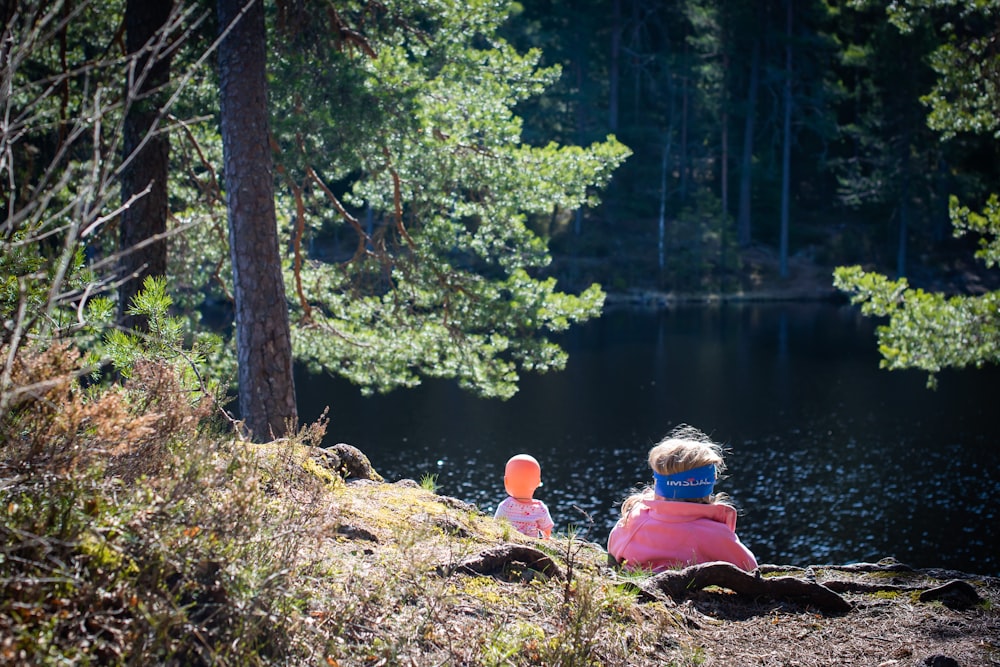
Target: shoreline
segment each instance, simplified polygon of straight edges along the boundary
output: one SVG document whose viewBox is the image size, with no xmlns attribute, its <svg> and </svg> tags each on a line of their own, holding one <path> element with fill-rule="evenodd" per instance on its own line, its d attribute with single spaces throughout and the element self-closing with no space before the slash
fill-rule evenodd
<svg viewBox="0 0 1000 667">
<path fill-rule="evenodd" d="M 814 302 L 846 305 L 850 303 L 847 296 L 832 287 L 828 289 L 806 287 L 799 289 L 794 288 L 725 293 L 680 293 L 671 291 L 639 290 L 611 291 L 606 292 L 605 306 L 662 307 L 668 308 L 673 306 L 794 302 L 799 303 Z"/>
</svg>

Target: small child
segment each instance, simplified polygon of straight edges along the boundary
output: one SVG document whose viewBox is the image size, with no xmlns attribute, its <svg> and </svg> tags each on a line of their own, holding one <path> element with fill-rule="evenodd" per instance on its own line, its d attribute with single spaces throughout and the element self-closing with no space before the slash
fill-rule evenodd
<svg viewBox="0 0 1000 667">
<path fill-rule="evenodd" d="M 509 459 L 505 467 L 504 484 L 508 497 L 501 502 L 497 508 L 495 518 L 505 518 L 521 533 L 533 537 L 549 538 L 554 524 L 547 507 L 542 501 L 533 499 L 533 493 L 541 485 L 540 466 L 534 457 L 524 454 L 519 454 Z"/>
<path fill-rule="evenodd" d="M 608 553 L 614 563 L 629 569 L 646 569 L 656 571 L 715 561 L 727 561 L 749 572 L 758 566 L 755 557 L 740 541 L 735 532 L 737 514 L 724 494 L 713 494 L 715 481 L 725 468 L 721 447 L 700 431 L 690 426 L 678 426 L 649 451 L 648 460 L 654 479 L 654 486 L 628 497 L 621 507 L 622 516 L 609 534 Z"/>
</svg>

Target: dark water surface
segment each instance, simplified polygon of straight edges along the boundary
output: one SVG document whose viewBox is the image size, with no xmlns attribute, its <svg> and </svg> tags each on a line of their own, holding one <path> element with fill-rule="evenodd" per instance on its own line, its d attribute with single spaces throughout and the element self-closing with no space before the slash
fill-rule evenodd
<svg viewBox="0 0 1000 667">
<path fill-rule="evenodd" d="M 535 496 L 548 503 L 559 532 L 572 524 L 589 531 L 586 538 L 604 544 L 627 492 L 650 479 L 645 457 L 650 446 L 677 424 L 689 422 L 728 447 L 729 476 L 715 487 L 730 494 L 741 513 L 737 533 L 762 562 L 804 565 L 866 561 L 891 556 L 917 567 L 946 567 L 984 574 L 1000 574 L 1000 523 L 995 503 L 1000 495 L 1000 421 L 996 417 L 999 369 L 941 373 L 938 390 L 927 390 L 924 373 L 879 370 L 872 323 L 852 307 L 823 304 L 750 304 L 680 307 L 661 311 L 615 310 L 561 338 L 571 357 L 565 372 L 523 378 L 521 391 L 508 402 L 480 400 L 441 380 L 379 397 L 362 398 L 355 387 L 334 378 L 302 375 L 297 377 L 301 420 L 313 421 L 328 404 L 331 418 L 326 443 L 345 442 L 359 446 L 388 481 L 436 474 L 439 493 L 470 501 L 489 513 L 503 497 L 503 465 L 513 453 L 530 453 L 541 461 L 544 483 Z"/>
</svg>

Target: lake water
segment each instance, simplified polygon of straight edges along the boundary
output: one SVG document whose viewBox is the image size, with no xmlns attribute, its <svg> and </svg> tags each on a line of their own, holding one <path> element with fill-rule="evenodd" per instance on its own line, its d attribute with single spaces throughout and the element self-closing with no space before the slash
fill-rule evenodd
<svg viewBox="0 0 1000 667">
<path fill-rule="evenodd" d="M 559 532 L 573 524 L 590 540 L 604 544 L 624 496 L 651 477 L 645 461 L 647 449 L 673 427 L 684 422 L 702 429 L 727 448 L 728 475 L 715 488 L 728 493 L 741 512 L 737 532 L 761 562 L 799 565 L 869 561 L 891 556 L 917 567 L 943 567 L 983 574 L 1000 574 L 1000 526 L 995 501 L 1000 492 L 1000 421 L 996 416 L 999 369 L 941 373 L 938 390 L 927 390 L 923 372 L 879 370 L 873 322 L 847 305 L 782 303 L 676 307 L 657 311 L 615 310 L 560 337 L 571 358 L 564 372 L 523 378 L 521 391 L 507 402 L 481 400 L 441 380 L 417 388 L 364 399 L 356 388 L 337 378 L 298 375 L 300 419 L 311 422 L 330 405 L 327 445 L 342 441 L 359 446 L 388 481 L 436 475 L 438 492 L 470 502 L 491 513 L 503 496 L 503 465 L 512 454 L 531 453 L 542 464 L 543 484 L 535 496 L 548 504 Z"/>
</svg>

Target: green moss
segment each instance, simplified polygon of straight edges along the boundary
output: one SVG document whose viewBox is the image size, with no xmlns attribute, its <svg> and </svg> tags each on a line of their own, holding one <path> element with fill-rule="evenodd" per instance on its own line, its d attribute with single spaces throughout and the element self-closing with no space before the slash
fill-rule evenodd
<svg viewBox="0 0 1000 667">
<path fill-rule="evenodd" d="M 469 577 L 463 578 L 461 587 L 455 589 L 456 591 L 487 604 L 491 606 L 499 606 L 509 601 L 509 595 L 503 591 L 495 580 L 482 577 Z"/>
<path fill-rule="evenodd" d="M 893 590 L 879 590 L 874 593 L 874 597 L 878 599 L 895 600 L 900 596 L 900 592 Z"/>
<path fill-rule="evenodd" d="M 321 466 L 312 458 L 307 457 L 299 463 L 304 470 L 324 483 L 324 485 L 335 487 L 341 484 L 343 481 L 340 477 L 328 469 Z"/>
<path fill-rule="evenodd" d="M 92 564 L 111 572 L 117 572 L 127 577 L 131 577 L 138 573 L 138 567 L 132 560 L 111 546 L 106 539 L 96 534 L 88 532 L 82 535 L 78 547 L 80 551 L 90 557 Z"/>
<path fill-rule="evenodd" d="M 482 648 L 482 660 L 484 665 L 510 665 L 515 656 L 531 657 L 537 650 L 536 646 L 546 638 L 540 628 L 533 624 L 525 621 L 520 621 L 509 625 L 503 626 L 487 639 Z"/>
<path fill-rule="evenodd" d="M 893 579 L 908 580 L 912 579 L 916 576 L 913 572 L 890 570 L 880 570 L 865 573 L 866 578 L 879 579 Z"/>
</svg>

